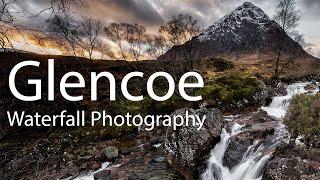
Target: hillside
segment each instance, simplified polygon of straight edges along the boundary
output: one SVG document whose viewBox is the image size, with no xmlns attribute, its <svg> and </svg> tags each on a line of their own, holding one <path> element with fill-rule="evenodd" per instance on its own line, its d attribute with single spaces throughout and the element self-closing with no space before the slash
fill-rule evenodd
<svg viewBox="0 0 320 180">
<path fill-rule="evenodd" d="M 0 104 L 0 120 L 0 155 L 5 160 L 0 162 L 0 176 L 4 174 L 7 179 L 17 179 L 30 175 L 30 179 L 35 179 L 37 162 L 41 164 L 40 173 L 44 173 L 48 179 L 55 179 L 76 174 L 80 172 L 94 169 L 93 165 L 106 161 L 100 153 L 108 145 L 114 145 L 124 154 L 143 143 L 149 143 L 150 138 L 159 138 L 162 143 L 166 128 L 158 130 L 146 134 L 139 132 L 135 127 L 104 127 L 100 126 L 90 127 L 9 127 L 6 111 L 24 111 L 28 114 L 38 113 L 51 115 L 58 114 L 63 110 L 67 110 L 69 114 L 75 114 L 77 110 L 86 110 L 85 118 L 90 119 L 90 111 L 98 111 L 105 110 L 113 116 L 129 112 L 133 114 L 170 114 L 180 108 L 198 108 L 201 102 L 187 102 L 176 92 L 171 99 L 164 102 L 157 102 L 148 97 L 146 90 L 146 80 L 153 72 L 164 71 L 170 73 L 177 82 L 183 73 L 190 71 L 185 67 L 178 63 L 171 61 L 164 62 L 160 61 L 145 61 L 137 62 L 115 61 L 91 61 L 87 59 L 64 56 L 38 55 L 33 53 L 3 52 L 0 55 L 2 70 L 1 69 L 0 92 L 1 97 Z M 250 111 L 265 101 L 259 101 L 255 95 L 261 91 L 260 82 L 253 76 L 239 73 L 232 63 L 219 59 L 213 59 L 197 66 L 205 81 L 206 88 L 200 89 L 191 93 L 203 95 L 208 107 L 219 107 L 226 113 L 232 111 L 237 112 Z M 17 73 L 16 80 L 17 89 L 24 95 L 34 95 L 35 90 L 34 86 L 28 84 L 28 79 L 41 79 L 42 99 L 34 102 L 28 102 L 20 101 L 12 95 L 9 88 L 8 77 L 12 68 L 18 63 L 27 60 L 40 61 L 40 67 L 26 67 Z M 78 102 L 71 102 L 64 99 L 59 90 L 59 83 L 63 75 L 74 70 L 84 76 L 86 88 L 68 90 L 69 95 L 83 95 L 85 100 Z M 100 80 L 98 88 L 98 102 L 90 101 L 90 72 L 101 72 L 103 71 L 110 72 L 116 77 L 116 102 L 109 102 L 109 86 L 108 81 Z M 144 72 L 144 78 L 134 78 L 130 80 L 128 88 L 133 95 L 142 95 L 146 97 L 140 102 L 127 101 L 122 95 L 120 85 L 122 79 L 128 72 L 139 71 Z M 48 78 L 47 59 L 55 59 L 55 101 L 48 101 Z M 157 80 L 154 85 L 155 92 L 160 95 L 166 91 L 168 85 L 161 80 Z M 161 161 L 160 173 L 168 172 L 165 161 Z M 157 153 L 152 156 L 163 156 L 164 149 L 159 147 Z M 134 163 L 133 165 L 140 172 L 144 165 Z M 133 162 L 141 155 L 129 154 Z M 160 166 L 153 163 L 146 157 L 146 161 L 150 163 L 151 168 Z M 46 159 L 38 162 L 39 153 Z M 144 177 L 150 170 L 143 170 Z M 95 158 L 83 159 L 89 156 Z M 93 147 L 99 151 L 92 151 Z M 153 144 L 159 142 L 154 140 Z M 73 82 L 74 78 L 69 80 Z M 149 150 L 154 153 L 153 149 Z M 155 173 L 159 171 L 151 171 Z"/>
<path fill-rule="evenodd" d="M 99 60 L 91 61 L 87 59 L 64 56 L 39 55 L 31 53 L 9 52 L 2 52 L 0 55 L 2 70 L 1 69 L 0 92 L 1 97 L 0 104 L 0 116 L 1 120 L 0 127 L 0 155 L 5 160 L 1 162 L 0 174 L 9 179 L 28 177 L 32 179 L 38 179 L 40 174 L 45 179 L 55 179 L 63 177 L 76 176 L 81 172 L 92 170 L 100 167 L 102 162 L 107 161 L 102 154 L 107 146 L 112 145 L 118 147 L 122 158 L 117 158 L 117 163 L 123 164 L 122 168 L 129 176 L 138 172 L 140 177 L 150 176 L 150 173 L 159 174 L 165 176 L 179 176 L 179 173 L 168 167 L 165 160 L 155 163 L 149 159 L 165 155 L 164 147 L 152 148 L 159 143 L 163 143 L 167 128 L 156 130 L 150 133 L 140 133 L 136 128 L 128 127 L 104 127 L 100 126 L 90 127 L 36 127 L 32 128 L 22 127 L 8 127 L 7 111 L 24 111 L 31 114 L 37 112 L 50 115 L 59 114 L 62 110 L 66 110 L 71 114 L 75 114 L 75 110 L 95 111 L 105 110 L 112 116 L 129 112 L 135 114 L 169 114 L 180 108 L 196 108 L 205 103 L 207 108 L 218 108 L 225 114 L 251 112 L 267 101 L 269 93 L 261 93 L 266 91 L 260 80 L 267 82 L 269 78 L 266 72 L 272 71 L 272 67 L 264 68 L 260 63 L 255 66 L 239 65 L 223 59 L 215 59 L 201 60 L 194 66 L 205 80 L 205 87 L 191 93 L 203 96 L 203 101 L 194 103 L 184 101 L 177 93 L 169 100 L 161 103 L 153 101 L 146 94 L 146 79 L 155 71 L 165 71 L 171 74 L 177 82 L 181 75 L 189 70 L 185 63 L 174 61 L 147 61 L 135 62 Z M 121 80 L 128 72 L 141 71 L 145 75 L 143 79 L 130 79 L 129 91 L 135 95 L 143 95 L 147 97 L 141 102 L 131 102 L 122 97 L 120 88 L 116 88 L 117 101 L 109 102 L 109 90 L 108 82 L 101 80 L 98 87 L 98 102 L 90 101 L 90 72 L 101 72 L 103 71 L 110 72 L 116 77 L 116 86 L 120 87 Z M 25 94 L 34 94 L 34 86 L 28 84 L 28 79 L 42 79 L 42 100 L 34 102 L 24 102 L 16 99 L 10 91 L 8 84 L 8 76 L 12 68 L 18 63 L 27 60 L 35 60 L 41 63 L 40 68 L 32 67 L 23 68 L 17 75 L 16 82 L 18 90 Z M 69 90 L 68 93 L 74 95 L 84 95 L 84 100 L 80 102 L 71 102 L 64 99 L 59 91 L 59 81 L 64 74 L 71 71 L 81 72 L 85 79 L 86 88 Z M 55 102 L 47 101 L 48 76 L 47 69 L 47 59 L 55 59 Z M 155 86 L 156 94 L 163 94 L 167 87 L 165 83 L 156 81 Z M 305 75 L 314 75 L 312 71 L 291 71 L 295 76 L 300 78 Z M 140 150 L 141 142 L 152 149 Z M 141 160 L 141 153 L 152 154 Z M 158 170 L 149 172 L 153 167 Z M 44 157 L 44 160 L 40 161 L 39 156 Z M 85 114 L 87 120 L 90 114 Z M 128 158 L 133 163 L 127 163 Z M 309 65 L 315 68 L 314 64 Z M 40 163 L 40 169 L 37 168 Z"/>
<path fill-rule="evenodd" d="M 282 45 L 284 47 L 282 54 L 283 63 L 285 63 L 286 59 L 291 58 L 298 61 L 296 67 L 302 67 L 305 69 L 313 68 L 307 64 L 319 63 L 316 58 L 313 57 L 303 50 L 303 48 L 283 31 L 281 27 L 274 21 L 268 17 L 262 9 L 248 2 L 246 2 L 227 15 L 220 19 L 197 36 L 183 45 L 175 46 L 158 59 L 185 60 L 189 61 L 191 60 L 196 61 L 202 59 L 209 59 L 215 57 L 222 57 L 232 61 L 237 64 L 251 65 L 260 64 L 269 64 L 271 67 L 274 60 L 275 62 L 277 49 L 280 43 L 278 40 L 282 32 L 285 34 L 284 40 Z"/>
<path fill-rule="evenodd" d="M 0 49 L 0 179 L 35 179 L 40 180 L 63 179 L 67 180 L 108 179 L 134 180 L 138 179 L 191 180 L 200 179 L 204 180 L 303 179 L 320 179 L 320 60 L 310 55 L 260 8 L 247 1 L 184 44 L 173 47 L 157 60 L 148 60 L 140 61 L 137 55 L 136 61 L 92 59 L 89 52 L 89 58 L 79 57 L 78 49 L 73 47 L 75 56 L 55 55 L 46 55 L 8 48 Z M 122 42 L 117 43 L 124 59 L 128 58 L 126 52 L 122 52 L 122 47 L 135 56 L 133 51 L 153 47 L 164 49 L 163 44 L 169 44 L 161 31 L 169 26 L 176 31 L 175 23 L 187 20 L 186 24 L 197 24 L 191 16 L 180 15 L 159 28 L 159 34 L 152 38 L 146 33 L 155 20 L 150 11 L 146 11 L 152 23 L 145 27 L 131 22 L 136 14 L 128 11 L 135 9 L 139 11 L 148 9 L 146 1 L 143 5 L 134 1 L 137 7 L 116 9 L 116 2 L 93 2 L 95 15 L 104 5 L 115 8 L 111 13 L 103 14 L 102 21 L 89 18 L 77 23 L 73 21 L 73 16 L 83 15 L 87 7 L 76 13 L 71 9 L 63 12 L 66 16 L 61 18 L 53 14 L 52 31 L 63 31 L 64 36 L 78 36 L 67 43 L 72 46 L 76 43 L 83 49 L 85 44 L 90 43 L 92 53 L 95 48 L 92 41 L 83 42 L 84 35 L 90 37 L 94 34 L 97 44 L 96 49 L 114 51 L 103 44 L 104 40 L 111 41 L 116 35 Z M 15 74 L 13 83 L 11 73 L 16 65 L 26 61 L 38 61 L 33 65 L 21 67 Z M 177 1 L 171 3 L 187 11 L 195 7 L 194 1 L 181 2 L 189 6 L 186 10 Z M 280 53 L 279 76 L 275 76 L 275 69 L 279 46 L 283 47 Z M 134 39 L 142 41 L 146 35 L 148 45 L 128 44 Z M 230 6 L 229 1 L 212 3 L 212 10 L 219 10 L 218 4 Z M 22 101 L 17 92 L 25 96 L 41 95 L 32 100 Z M 111 21 L 108 31 L 102 22 L 112 20 L 112 15 L 119 16 L 115 22 Z M 150 77 L 158 72 L 167 73 L 172 77 Z M 183 77 L 190 71 L 199 73 L 201 77 Z M 162 102 L 154 96 L 171 96 Z M 131 72 L 141 72 L 139 76 L 127 77 Z M 109 35 L 97 35 L 100 28 Z M 173 39 L 180 38 L 169 30 L 167 34 L 171 34 Z M 151 2 L 153 9 L 159 10 L 157 3 Z M 185 96 L 202 97 L 194 101 Z M 129 30 L 133 37 L 123 39 L 122 36 L 128 36 Z M 41 5 L 25 2 L 38 8 Z M 140 97 L 136 101 L 128 95 Z M 130 6 L 122 0 L 119 4 Z M 121 9 L 127 10 L 125 14 L 120 13 Z M 280 45 L 280 36 L 284 38 Z M 171 15 L 163 11 L 163 15 Z M 128 13 L 133 16 L 128 19 Z M 178 29 L 190 29 L 184 27 Z"/>
</svg>

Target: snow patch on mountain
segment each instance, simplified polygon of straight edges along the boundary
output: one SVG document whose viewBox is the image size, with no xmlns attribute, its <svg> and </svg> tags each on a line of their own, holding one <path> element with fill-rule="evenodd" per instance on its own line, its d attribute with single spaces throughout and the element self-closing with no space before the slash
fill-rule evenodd
<svg viewBox="0 0 320 180">
<path fill-rule="evenodd" d="M 268 15 L 266 15 L 262 9 L 256 6 L 249 2 L 245 2 L 242 6 L 240 6 L 235 10 L 229 14 L 225 16 L 216 22 L 200 34 L 197 38 L 200 42 L 211 40 L 216 40 L 224 36 L 226 36 L 226 34 L 232 35 L 234 39 L 234 41 L 238 42 L 242 40 L 240 36 L 239 38 L 236 31 L 248 25 L 245 24 L 250 23 L 256 25 L 261 30 L 266 32 L 268 30 L 265 26 L 265 24 L 271 21 Z"/>
</svg>

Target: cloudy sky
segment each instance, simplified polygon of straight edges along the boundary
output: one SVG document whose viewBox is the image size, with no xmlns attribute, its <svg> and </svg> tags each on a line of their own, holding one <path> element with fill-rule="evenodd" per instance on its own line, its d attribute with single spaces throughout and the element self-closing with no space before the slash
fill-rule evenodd
<svg viewBox="0 0 320 180">
<path fill-rule="evenodd" d="M 244 3 L 246 0 L 88 0 L 90 7 L 81 8 L 74 11 L 78 14 L 94 17 L 101 20 L 105 24 L 116 21 L 117 22 L 139 23 L 148 27 L 149 31 L 154 31 L 162 24 L 171 17 L 180 13 L 188 13 L 197 18 L 204 27 L 211 25 L 215 21 L 233 10 L 238 6 Z M 307 41 L 314 51 L 320 54 L 320 19 L 320 0 L 297 0 L 297 8 L 301 10 L 302 18 L 298 30 L 305 35 Z M 51 0 L 25 0 L 20 5 L 22 9 L 26 9 L 30 12 L 38 12 L 49 6 Z M 273 16 L 277 1 L 278 0 L 247 0 L 260 7 L 271 17 Z M 33 24 L 35 22 L 33 21 L 23 23 Z"/>
</svg>

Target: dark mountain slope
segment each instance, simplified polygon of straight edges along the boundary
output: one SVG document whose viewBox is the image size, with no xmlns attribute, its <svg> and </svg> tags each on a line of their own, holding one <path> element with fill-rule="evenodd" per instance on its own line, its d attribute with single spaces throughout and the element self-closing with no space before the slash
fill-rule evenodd
<svg viewBox="0 0 320 180">
<path fill-rule="evenodd" d="M 174 47 L 159 59 L 173 60 L 206 59 L 219 56 L 223 54 L 228 54 L 233 53 L 234 55 L 238 55 L 249 52 L 254 53 L 267 54 L 265 53 L 275 52 L 279 44 L 279 38 L 283 32 L 285 35 L 283 46 L 285 55 L 291 55 L 294 53 L 294 57 L 307 57 L 311 58 L 311 56 L 305 52 L 301 46 L 286 34 L 280 26 L 266 15 L 263 10 L 249 2 L 247 2 L 219 20 L 202 32 L 199 36 L 195 37 L 190 41 L 182 45 Z"/>
</svg>

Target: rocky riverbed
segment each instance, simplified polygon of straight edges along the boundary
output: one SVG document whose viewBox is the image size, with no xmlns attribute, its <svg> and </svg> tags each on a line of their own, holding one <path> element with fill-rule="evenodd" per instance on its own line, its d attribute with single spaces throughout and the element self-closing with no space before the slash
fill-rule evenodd
<svg viewBox="0 0 320 180">
<path fill-rule="evenodd" d="M 291 137 L 282 121 L 290 104 L 292 97 L 297 94 L 307 93 L 312 94 L 319 92 L 318 87 L 309 83 L 299 83 L 286 86 L 287 93 L 278 95 L 274 97 L 270 105 L 260 108 L 264 111 L 259 111 L 243 117 L 239 116 L 233 119 L 228 119 L 231 124 L 226 126 L 221 134 L 221 141 L 212 151 L 207 168 L 201 176 L 203 180 L 212 179 L 230 179 L 234 180 L 251 179 L 315 179 L 319 179 L 319 175 L 318 160 L 314 161 L 305 157 L 306 154 L 310 154 L 308 148 L 297 148 L 299 142 L 291 143 Z M 301 149 L 294 156 L 294 149 Z M 312 148 L 315 156 L 318 149 Z M 293 173 L 289 172 L 296 171 Z"/>
<path fill-rule="evenodd" d="M 76 139 L 70 133 L 60 133 L 59 138 L 47 137 L 34 142 L 34 146 L 23 147 L 20 143 L 13 147 L 13 151 L 18 146 L 22 147 L 20 155 L 9 161 L 10 151 L 0 152 L 7 158 L 1 162 L 6 164 L 5 171 L 0 172 L 1 177 L 9 179 L 15 175 L 6 172 L 15 172 L 22 173 L 29 171 L 28 167 L 38 167 L 35 174 L 24 176 L 30 179 L 75 179 L 79 180 L 96 179 L 206 179 L 226 179 L 230 178 L 243 179 L 249 177 L 256 177 L 252 179 L 319 179 L 320 158 L 320 149 L 313 148 L 309 149 L 291 139 L 282 126 L 279 117 L 270 116 L 270 111 L 282 114 L 282 108 L 287 108 L 290 101 L 291 92 L 295 93 L 300 90 L 295 89 L 286 94 L 281 86 L 277 91 L 262 93 L 265 102 L 267 103 L 267 94 L 277 94 L 279 102 L 272 101 L 271 105 L 254 112 L 248 112 L 237 115 L 225 116 L 217 109 L 210 109 L 202 108 L 197 110 L 189 109 L 191 113 L 201 116 L 206 115 L 207 119 L 202 129 L 198 132 L 196 127 L 182 127 L 176 130 L 169 128 L 159 127 L 152 131 L 141 131 L 98 142 L 85 144 L 75 144 Z M 184 115 L 185 109 L 175 110 L 171 115 Z M 10 149 L 9 144 L 6 150 Z"/>
</svg>

